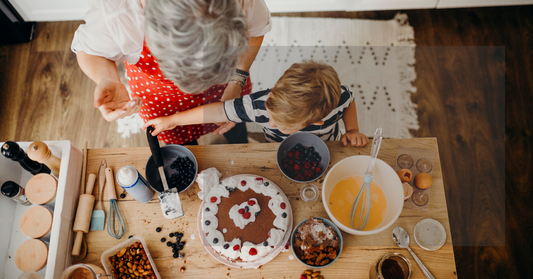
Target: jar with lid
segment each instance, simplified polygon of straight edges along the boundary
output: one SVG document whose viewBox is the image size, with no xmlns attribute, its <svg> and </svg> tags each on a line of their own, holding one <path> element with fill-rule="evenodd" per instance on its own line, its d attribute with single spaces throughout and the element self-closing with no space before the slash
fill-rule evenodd
<svg viewBox="0 0 533 279">
<path fill-rule="evenodd" d="M 29 180 L 27 184 L 25 190 L 26 196 L 31 203 L 38 205 L 42 205 L 52 210 L 54 209 L 57 190 L 57 181 L 52 175 L 46 174 L 37 174 Z"/>
<path fill-rule="evenodd" d="M 16 183 L 12 181 L 6 181 L 1 187 L 1 193 L 5 196 L 15 201 L 16 202 L 26 206 L 29 206 L 33 204 L 27 199 L 27 198 L 25 194 L 25 189 Z"/>
<path fill-rule="evenodd" d="M 60 278 L 63 279 L 88 279 L 107 278 L 104 276 L 107 276 L 102 268 L 92 264 L 87 264 L 79 263 L 81 264 L 76 264 L 69 267 L 63 272 Z M 111 278 L 113 277 L 108 277 Z"/>
</svg>

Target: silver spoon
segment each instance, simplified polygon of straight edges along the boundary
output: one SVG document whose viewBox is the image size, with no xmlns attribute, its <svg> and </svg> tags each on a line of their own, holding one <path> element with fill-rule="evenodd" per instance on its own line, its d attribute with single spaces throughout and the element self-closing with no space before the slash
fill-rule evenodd
<svg viewBox="0 0 533 279">
<path fill-rule="evenodd" d="M 410 242 L 408 233 L 401 227 L 398 226 L 393 229 L 392 233 L 392 237 L 395 243 L 401 248 L 407 248 L 410 253 L 417 263 L 426 277 L 426 278 L 431 279 L 435 279 L 435 278 L 421 261 L 410 248 L 409 245 Z"/>
</svg>

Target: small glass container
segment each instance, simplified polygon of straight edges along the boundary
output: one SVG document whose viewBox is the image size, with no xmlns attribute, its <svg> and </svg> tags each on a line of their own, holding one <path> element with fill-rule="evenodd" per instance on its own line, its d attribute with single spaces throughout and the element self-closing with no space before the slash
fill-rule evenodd
<svg viewBox="0 0 533 279">
<path fill-rule="evenodd" d="M 390 253 L 383 256 L 378 262 L 373 264 L 370 269 L 369 275 L 370 279 L 381 279 L 396 278 L 407 279 L 411 278 L 412 272 L 412 267 L 410 261 L 404 256 L 398 253 Z"/>
<path fill-rule="evenodd" d="M 416 166 L 418 171 L 427 173 L 431 172 L 431 171 L 433 167 L 432 163 L 426 158 L 421 158 L 417 161 Z"/>
<path fill-rule="evenodd" d="M 83 264 L 79 264 L 73 265 L 67 268 L 61 275 L 61 279 L 87 279 L 108 278 L 112 278 L 112 276 L 108 276 L 102 268 L 92 264 Z"/>
<path fill-rule="evenodd" d="M 30 271 L 37 272 L 44 268 L 47 264 L 48 252 L 48 245 L 43 242 L 43 241 L 35 239 L 31 239 L 22 243 L 17 249 L 15 255 L 15 263 L 19 269 L 24 272 Z"/>
<path fill-rule="evenodd" d="M 416 190 L 412 195 L 412 200 L 415 205 L 420 206 L 425 206 L 429 201 L 429 195 L 423 190 Z"/>
<path fill-rule="evenodd" d="M 57 181 L 52 175 L 46 174 L 37 174 L 30 179 L 26 185 L 26 195 L 29 201 L 37 205 L 42 205 L 52 210 L 54 209 L 55 204 L 55 200 L 58 186 Z"/>
<path fill-rule="evenodd" d="M 414 162 L 413 158 L 410 155 L 406 154 L 401 154 L 397 159 L 397 164 L 402 168 L 409 169 L 413 166 Z"/>
<path fill-rule="evenodd" d="M 443 246 L 446 241 L 446 233 L 444 228 L 442 224 L 436 220 L 429 218 L 425 218 L 427 219 L 423 219 L 416 224 L 414 230 L 414 237 L 417 244 L 422 248 L 429 251 L 434 251 L 439 249 Z"/>
<path fill-rule="evenodd" d="M 313 184 L 307 184 L 303 186 L 300 191 L 300 196 L 303 201 L 310 202 L 316 201 L 319 195 L 318 188 Z"/>
<path fill-rule="evenodd" d="M 24 235 L 30 238 L 36 239 L 40 239 L 49 245 L 50 239 L 50 235 L 52 227 L 53 219 L 53 214 L 51 210 L 45 207 L 41 206 L 33 206 L 26 211 L 22 216 L 20 220 L 20 229 Z"/>
<path fill-rule="evenodd" d="M 15 201 L 16 202 L 26 206 L 29 206 L 33 204 L 27 199 L 27 198 L 25 194 L 25 189 L 16 183 L 12 181 L 8 181 L 1 185 L 1 193 L 5 196 Z"/>
</svg>

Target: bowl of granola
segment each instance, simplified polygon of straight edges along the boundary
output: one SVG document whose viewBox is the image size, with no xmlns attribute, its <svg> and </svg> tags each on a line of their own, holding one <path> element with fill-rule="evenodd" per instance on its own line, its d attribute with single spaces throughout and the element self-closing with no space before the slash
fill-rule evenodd
<svg viewBox="0 0 533 279">
<path fill-rule="evenodd" d="M 342 251 L 343 242 L 341 232 L 334 223 L 327 219 L 319 217 L 311 217 L 308 219 L 303 221 L 296 226 L 291 236 L 291 244 L 292 250 L 296 258 L 304 265 L 311 268 L 323 268 L 329 266 L 338 259 Z"/>
</svg>

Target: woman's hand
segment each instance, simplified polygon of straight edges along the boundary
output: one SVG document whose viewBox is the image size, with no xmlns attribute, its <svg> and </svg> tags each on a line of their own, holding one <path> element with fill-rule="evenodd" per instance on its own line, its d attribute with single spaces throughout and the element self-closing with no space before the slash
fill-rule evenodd
<svg viewBox="0 0 533 279">
<path fill-rule="evenodd" d="M 342 135 L 341 140 L 341 141 L 345 147 L 348 143 L 348 141 L 350 142 L 351 146 L 360 147 L 366 146 L 369 142 L 367 136 L 354 129 L 355 130 L 350 130 L 345 133 L 347 134 Z"/>
<path fill-rule="evenodd" d="M 239 98 L 241 93 L 241 87 L 237 84 L 233 82 L 229 82 L 221 98 L 221 102 L 232 99 Z M 235 127 L 236 123 L 234 122 L 229 121 L 225 122 L 219 123 L 214 123 L 219 126 L 213 133 L 214 135 L 218 135 L 223 134 L 227 132 L 234 127 Z"/>
<path fill-rule="evenodd" d="M 173 121 L 173 117 L 178 116 L 176 115 L 172 115 L 174 116 L 169 116 L 161 117 L 149 120 L 143 125 L 142 129 L 145 130 L 151 125 L 154 129 L 153 133 L 152 131 L 152 136 L 156 136 L 160 133 L 165 130 L 169 130 L 173 129 L 178 125 Z"/>
<path fill-rule="evenodd" d="M 142 100 L 138 97 L 136 97 L 131 100 L 125 87 L 121 82 L 110 78 L 103 78 L 97 85 L 94 92 L 94 106 L 99 109 L 106 121 L 110 122 L 123 117 L 131 115 L 134 113 L 138 112 L 142 104 Z"/>
</svg>

